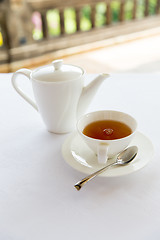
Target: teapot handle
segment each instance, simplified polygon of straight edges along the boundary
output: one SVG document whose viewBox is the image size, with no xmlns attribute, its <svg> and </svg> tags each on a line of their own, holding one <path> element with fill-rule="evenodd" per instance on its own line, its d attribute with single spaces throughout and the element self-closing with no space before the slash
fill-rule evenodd
<svg viewBox="0 0 160 240">
<path fill-rule="evenodd" d="M 11 81 L 12 79 L 12 84 L 14 88 L 20 96 L 26 100 L 34 109 L 38 111 L 38 108 L 34 101 L 24 93 L 21 89 L 18 84 L 17 77 L 20 74 L 24 75 L 29 79 L 30 79 L 30 75 L 32 71 L 28 69 L 22 68 L 24 69 L 21 69 L 15 72 L 13 75 Z"/>
</svg>

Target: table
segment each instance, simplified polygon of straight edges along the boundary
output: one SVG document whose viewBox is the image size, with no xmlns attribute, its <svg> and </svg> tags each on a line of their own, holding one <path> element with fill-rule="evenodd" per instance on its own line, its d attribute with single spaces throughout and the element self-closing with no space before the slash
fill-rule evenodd
<svg viewBox="0 0 160 240">
<path fill-rule="evenodd" d="M 11 78 L 12 74 L 0 74 L 0 239 L 5 240 L 37 240 L 68 239 L 72 240 L 89 239 L 108 239 L 112 240 L 119 239 L 128 240 L 137 239 L 139 240 L 160 239 L 160 153 L 159 149 L 160 135 L 160 73 L 144 74 L 111 74 L 110 79 L 103 83 L 87 111 L 87 112 L 103 109 L 113 109 L 123 111 L 132 115 L 137 119 L 138 125 L 138 130 L 147 136 L 152 142 L 154 146 L 154 155 L 152 159 L 143 169 L 126 176 L 106 178 L 98 177 L 89 183 L 79 192 L 73 187 L 76 182 L 86 175 L 70 167 L 64 160 L 62 156 L 61 149 L 63 143 L 69 134 L 57 135 L 48 132 L 45 127 L 38 113 L 31 107 L 16 93 L 11 84 Z M 86 82 L 91 80 L 95 75 L 86 75 Z"/>
</svg>

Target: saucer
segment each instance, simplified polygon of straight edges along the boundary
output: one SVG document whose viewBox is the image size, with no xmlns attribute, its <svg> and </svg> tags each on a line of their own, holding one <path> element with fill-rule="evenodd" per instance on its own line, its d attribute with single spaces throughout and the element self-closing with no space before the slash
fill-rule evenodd
<svg viewBox="0 0 160 240">
<path fill-rule="evenodd" d="M 97 157 L 81 138 L 77 132 L 74 132 L 67 138 L 62 147 L 62 154 L 65 161 L 73 168 L 81 172 L 86 174 L 90 174 L 106 165 L 106 164 L 99 164 L 97 161 Z M 104 172 L 99 176 L 108 177 L 113 177 L 126 175 L 136 171 L 142 168 L 152 159 L 154 150 L 153 151 L 153 146 L 151 142 L 146 136 L 139 132 L 136 132 L 134 139 L 132 141 L 129 146 L 136 145 L 138 148 L 138 153 L 134 160 L 130 163 L 124 166 L 117 166 L 109 168 Z M 106 161 L 108 165 L 116 160 L 116 156 Z"/>
</svg>

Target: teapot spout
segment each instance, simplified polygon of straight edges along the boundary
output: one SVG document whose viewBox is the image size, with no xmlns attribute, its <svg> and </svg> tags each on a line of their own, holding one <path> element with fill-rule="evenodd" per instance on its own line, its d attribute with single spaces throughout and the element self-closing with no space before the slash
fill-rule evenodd
<svg viewBox="0 0 160 240">
<path fill-rule="evenodd" d="M 90 83 L 85 87 L 83 89 L 79 100 L 77 112 L 77 118 L 78 118 L 82 115 L 83 115 L 87 108 L 90 103 L 95 95 L 98 89 L 104 80 L 107 79 L 110 75 L 106 73 L 101 73 L 103 74 L 100 74 Z"/>
</svg>

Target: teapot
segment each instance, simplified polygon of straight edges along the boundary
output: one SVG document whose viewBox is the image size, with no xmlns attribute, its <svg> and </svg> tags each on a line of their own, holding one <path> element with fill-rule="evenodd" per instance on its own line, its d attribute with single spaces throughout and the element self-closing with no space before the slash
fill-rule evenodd
<svg viewBox="0 0 160 240">
<path fill-rule="evenodd" d="M 12 77 L 12 84 L 17 93 L 21 95 L 33 108 L 39 112 L 48 130 L 49 131 L 55 133 L 65 133 L 70 132 L 75 129 L 76 124 L 77 120 L 86 110 L 89 104 L 94 96 L 100 85 L 109 75 L 105 73 L 100 74 L 90 83 L 84 87 L 84 81 L 85 71 L 80 67 L 73 65 L 63 63 L 63 60 L 54 60 L 51 64 L 40 67 L 32 71 L 28 69 L 21 69 L 15 72 Z M 17 80 L 19 73 L 25 76 L 31 80 L 35 101 L 30 98 L 27 94 L 22 91 Z"/>
</svg>

